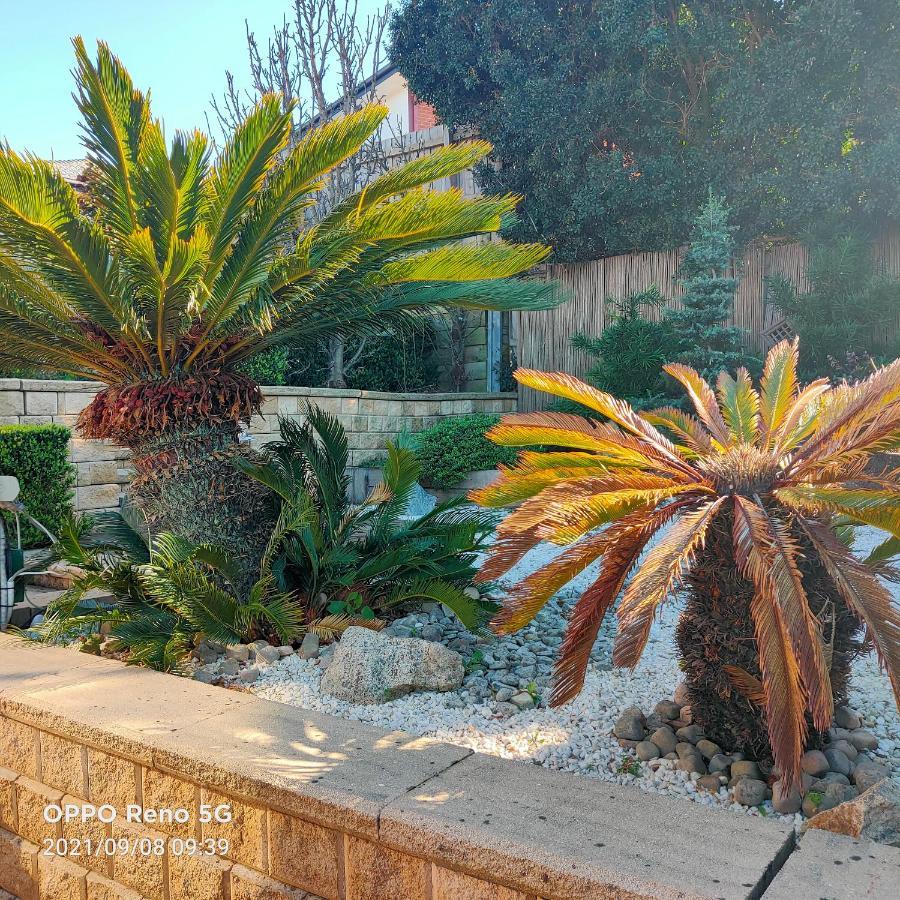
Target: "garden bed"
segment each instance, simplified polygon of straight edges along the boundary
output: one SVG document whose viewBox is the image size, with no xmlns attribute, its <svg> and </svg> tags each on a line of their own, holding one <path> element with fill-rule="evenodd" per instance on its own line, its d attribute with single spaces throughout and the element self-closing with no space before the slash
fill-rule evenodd
<svg viewBox="0 0 900 900">
<path fill-rule="evenodd" d="M 724 785 L 714 792 L 697 784 L 702 774 L 679 771 L 674 760 L 642 761 L 612 733 L 620 714 L 631 706 L 650 714 L 659 701 L 672 697 L 680 678 L 673 632 L 679 608 L 670 603 L 653 627 L 645 654 L 634 671 L 612 668 L 610 660 L 615 621 L 608 617 L 593 651 L 584 689 L 576 699 L 558 710 L 545 707 L 553 661 L 562 638 L 567 609 L 591 579 L 590 570 L 576 580 L 541 612 L 531 625 L 511 637 L 475 639 L 438 608 L 394 622 L 389 632 L 437 640 L 460 652 L 467 664 L 467 673 L 461 689 L 444 693 L 414 693 L 382 704 L 358 705 L 335 699 L 320 691 L 324 663 L 295 654 L 258 667 L 259 674 L 248 688 L 258 696 L 383 727 L 400 729 L 510 759 L 530 760 L 547 768 L 563 770 L 698 802 L 709 807 L 727 808 L 752 815 L 775 815 L 771 800 L 749 807 L 734 802 L 733 790 Z M 873 654 L 855 661 L 849 704 L 862 715 L 864 726 L 879 739 L 872 758 L 900 777 L 900 725 L 887 676 L 880 672 Z M 560 551 L 545 544 L 534 551 L 501 581 L 511 585 Z M 782 817 L 787 821 L 802 821 L 799 815 Z"/>
</svg>

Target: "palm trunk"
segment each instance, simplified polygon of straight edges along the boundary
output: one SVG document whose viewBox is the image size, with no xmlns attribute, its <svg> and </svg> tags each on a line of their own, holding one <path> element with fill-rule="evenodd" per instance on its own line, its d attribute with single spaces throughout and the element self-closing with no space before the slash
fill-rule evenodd
<svg viewBox="0 0 900 900">
<path fill-rule="evenodd" d="M 771 764 L 773 758 L 767 732 L 764 710 L 737 691 L 723 666 L 738 666 L 757 678 L 761 677 L 758 652 L 750 611 L 753 586 L 738 573 L 733 554 L 730 520 L 723 517 L 709 532 L 706 545 L 687 580 L 687 603 L 677 629 L 677 639 L 694 721 L 726 752 L 738 751 L 765 764 Z M 815 555 L 800 543 L 804 556 L 798 561 L 812 612 L 820 620 L 836 705 L 845 702 L 852 660 L 861 648 L 859 623 L 835 595 L 834 589 L 822 568 L 814 563 Z M 819 746 L 821 739 L 810 726 L 808 747 Z"/>
<path fill-rule="evenodd" d="M 238 564 L 243 576 L 237 588 L 244 594 L 259 576 L 260 562 L 274 518 L 274 504 L 272 498 L 261 485 L 237 471 L 232 462 L 237 456 L 251 456 L 253 451 L 238 442 L 238 432 L 236 426 L 195 424 L 183 426 L 132 447 L 136 476 L 129 490 L 129 499 L 142 511 L 151 532 L 170 531 L 194 543 L 212 543 L 224 547 Z"/>
</svg>

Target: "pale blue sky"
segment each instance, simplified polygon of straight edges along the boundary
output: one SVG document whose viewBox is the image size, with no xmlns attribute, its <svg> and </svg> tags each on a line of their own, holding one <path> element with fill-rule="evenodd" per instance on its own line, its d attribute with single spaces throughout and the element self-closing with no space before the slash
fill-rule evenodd
<svg viewBox="0 0 900 900">
<path fill-rule="evenodd" d="M 71 36 L 81 33 L 90 47 L 100 37 L 122 58 L 140 89 L 151 88 L 154 114 L 164 120 L 169 135 L 177 128 L 204 127 L 211 93 L 224 89 L 226 67 L 247 80 L 245 18 L 260 37 L 282 22 L 291 0 L 0 0 L 0 137 L 17 150 L 29 150 L 47 158 L 67 159 L 83 156 L 79 138 L 77 109 L 71 97 L 73 88 Z M 360 10 L 377 6 L 373 0 L 360 0 Z"/>
</svg>

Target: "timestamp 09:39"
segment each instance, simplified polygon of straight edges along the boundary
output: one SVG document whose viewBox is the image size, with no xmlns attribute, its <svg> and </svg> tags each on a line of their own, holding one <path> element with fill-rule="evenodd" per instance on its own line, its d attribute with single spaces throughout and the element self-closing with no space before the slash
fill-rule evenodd
<svg viewBox="0 0 900 900">
<path fill-rule="evenodd" d="M 110 837 L 99 840 L 75 838 L 44 838 L 42 852 L 46 856 L 80 857 L 121 856 L 163 856 L 167 850 L 172 856 L 223 855 L 228 854 L 229 842 L 224 838 L 211 838 L 200 840 L 192 838 Z"/>
</svg>

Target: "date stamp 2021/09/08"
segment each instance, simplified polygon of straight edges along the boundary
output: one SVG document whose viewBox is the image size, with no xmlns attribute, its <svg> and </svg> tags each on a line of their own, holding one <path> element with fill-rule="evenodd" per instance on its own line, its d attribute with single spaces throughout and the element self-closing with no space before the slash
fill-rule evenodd
<svg viewBox="0 0 900 900">
<path fill-rule="evenodd" d="M 192 838 L 117 835 L 102 837 L 46 837 L 42 843 L 42 852 L 46 855 L 74 857 L 97 856 L 160 856 L 168 852 L 173 855 L 226 855 L 230 846 L 226 838 L 206 837 L 202 839 Z M 80 823 L 86 825 L 97 822 L 111 824 L 119 820 L 134 824 L 151 825 L 189 825 L 192 820 L 191 810 L 183 807 L 143 807 L 137 804 L 127 804 L 121 816 L 114 806 L 83 804 L 49 804 L 44 808 L 43 817 L 49 825 Z M 196 820 L 205 825 L 228 824 L 232 821 L 232 809 L 226 804 L 216 806 L 200 804 Z"/>
</svg>

